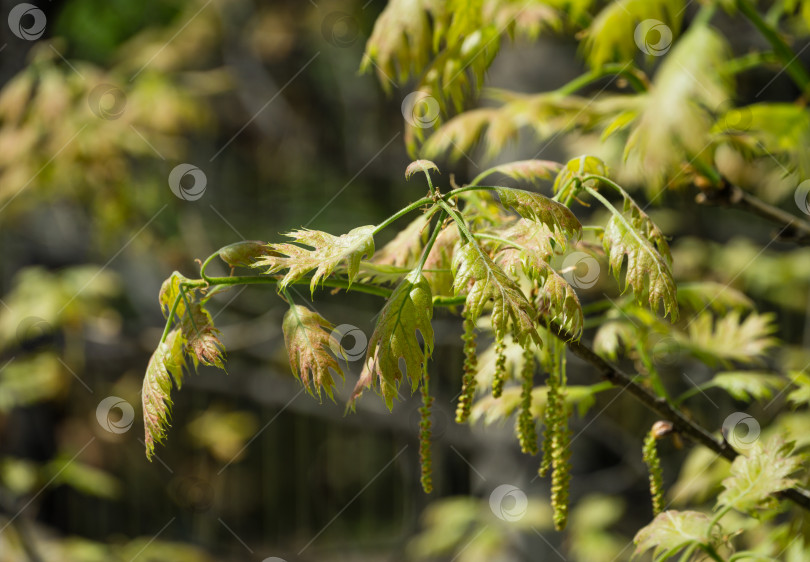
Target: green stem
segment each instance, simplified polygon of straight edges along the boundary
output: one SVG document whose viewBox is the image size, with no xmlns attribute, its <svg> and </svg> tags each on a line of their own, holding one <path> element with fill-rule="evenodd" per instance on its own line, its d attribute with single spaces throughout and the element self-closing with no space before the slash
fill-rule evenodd
<svg viewBox="0 0 810 562">
<path fill-rule="evenodd" d="M 772 46 L 775 54 L 784 66 L 785 70 L 804 95 L 807 91 L 810 81 L 810 75 L 798 60 L 798 56 L 784 40 L 773 26 L 768 24 L 749 0 L 737 0 L 736 4 L 741 13 L 751 22 Z"/>
<path fill-rule="evenodd" d="M 438 221 L 433 230 L 431 236 L 423 249 L 420 261 L 414 271 L 414 276 L 418 278 L 421 274 L 429 254 L 442 228 L 446 215 L 446 211 L 442 210 L 438 218 Z"/>
<path fill-rule="evenodd" d="M 373 234 L 375 235 L 394 222 L 403 216 L 415 210 L 424 205 L 433 203 L 433 198 L 425 197 L 411 204 L 395 213 L 374 228 Z"/>
<path fill-rule="evenodd" d="M 723 74 L 729 76 L 735 75 L 750 69 L 765 65 L 778 63 L 779 59 L 773 51 L 765 52 L 752 52 L 730 60 L 723 64 L 722 71 Z"/>
<path fill-rule="evenodd" d="M 170 331 L 177 308 L 182 297 L 182 293 L 178 293 L 178 294 L 175 298 L 168 315 L 166 324 L 161 338 L 159 344 L 160 345 L 164 343 Z"/>
<path fill-rule="evenodd" d="M 441 207 L 455 222 L 463 238 L 471 242 L 475 239 L 472 233 L 471 233 L 462 217 L 446 202 L 440 199 L 438 203 Z"/>
<path fill-rule="evenodd" d="M 202 264 L 200 270 L 200 277 L 207 281 L 209 278 L 206 276 L 205 271 L 208 266 L 213 260 L 219 256 L 220 249 L 218 251 L 209 256 Z"/>
<path fill-rule="evenodd" d="M 506 245 L 514 247 L 524 251 L 529 252 L 528 248 L 513 241 L 496 236 L 482 233 L 475 233 L 473 237 L 480 239 L 484 239 L 496 241 Z"/>
</svg>

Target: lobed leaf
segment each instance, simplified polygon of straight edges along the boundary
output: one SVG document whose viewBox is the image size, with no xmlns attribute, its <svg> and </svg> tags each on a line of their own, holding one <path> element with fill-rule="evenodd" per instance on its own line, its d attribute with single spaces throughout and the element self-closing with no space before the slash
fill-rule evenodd
<svg viewBox="0 0 810 562">
<path fill-rule="evenodd" d="M 765 444 L 757 442 L 744 454 L 738 455 L 731 464 L 730 476 L 723 481 L 723 490 L 718 497 L 717 504 L 720 508 L 728 506 L 743 512 L 752 512 L 761 507 L 773 507 L 776 501 L 772 494 L 794 486 L 797 482 L 789 476 L 800 469 L 805 459 L 803 455 L 792 454 L 794 445 L 774 439 Z"/>
<path fill-rule="evenodd" d="M 484 171 L 484 172 L 478 176 L 482 179 L 492 174 L 501 174 L 516 180 L 521 180 L 526 181 L 534 185 L 538 185 L 540 180 L 551 180 L 560 170 L 562 165 L 556 162 L 543 160 L 532 159 L 528 160 L 517 161 L 499 165 Z"/>
<path fill-rule="evenodd" d="M 271 275 L 287 270 L 286 274 L 279 282 L 279 287 L 283 289 L 291 283 L 298 280 L 314 269 L 310 284 L 310 288 L 313 293 L 319 281 L 332 274 L 341 262 L 346 262 L 349 281 L 353 281 L 357 275 L 362 257 L 371 258 L 375 251 L 373 233 L 375 228 L 372 224 L 355 228 L 348 233 L 337 237 L 321 231 L 307 230 L 298 230 L 285 234 L 296 242 L 311 247 L 310 250 L 298 245 L 287 243 L 270 244 L 268 248 L 281 255 L 269 255 L 255 262 L 252 267 L 267 267 L 266 274 Z"/>
<path fill-rule="evenodd" d="M 468 314 L 474 319 L 479 317 L 490 300 L 493 306 L 491 319 L 496 338 L 502 340 L 509 331 L 510 320 L 517 333 L 519 342 L 523 345 L 529 337 L 539 345 L 543 345 L 534 325 L 537 312 L 514 280 L 510 279 L 505 273 L 476 242 L 472 241 L 465 244 L 458 249 L 453 259 L 454 291 L 457 296 L 464 290 L 468 289 L 465 305 Z"/>
<path fill-rule="evenodd" d="M 681 306 L 687 306 L 700 313 L 707 308 L 711 308 L 715 313 L 722 314 L 732 311 L 747 312 L 753 310 L 754 304 L 752 300 L 741 292 L 727 285 L 711 281 L 704 281 L 691 283 L 682 283 L 678 285 L 678 301 Z"/>
<path fill-rule="evenodd" d="M 634 229 L 618 216 L 613 214 L 604 230 L 603 246 L 608 257 L 610 267 L 618 281 L 626 257 L 625 289 L 630 286 L 638 303 L 648 302 L 651 309 L 656 310 L 659 304 L 663 304 L 665 315 L 669 314 L 672 320 L 677 319 L 678 309 L 676 287 L 668 264 L 648 239 Z"/>
<path fill-rule="evenodd" d="M 344 375 L 336 359 L 328 351 L 340 350 L 340 345 L 333 335 L 334 326 L 317 313 L 304 306 L 292 305 L 285 314 L 282 325 L 285 343 L 293 375 L 300 380 L 309 393 L 313 395 L 313 386 L 320 400 L 321 387 L 329 397 L 333 400 L 334 379 L 329 370 L 332 369 L 343 378 Z"/>
<path fill-rule="evenodd" d="M 423 276 L 408 275 L 397 287 L 387 301 L 381 312 L 369 342 L 365 364 L 352 397 L 352 402 L 361 394 L 364 388 L 371 386 L 376 381 L 389 409 L 393 408 L 393 400 L 397 395 L 399 385 L 403 377 L 399 365 L 401 358 L 404 362 L 406 375 L 410 381 L 412 391 L 416 389 L 422 374 L 423 362 L 427 361 L 422 344 L 417 337 L 417 330 L 427 345 L 428 353 L 433 351 L 433 331 L 431 323 L 433 309 L 430 285 Z"/>
</svg>

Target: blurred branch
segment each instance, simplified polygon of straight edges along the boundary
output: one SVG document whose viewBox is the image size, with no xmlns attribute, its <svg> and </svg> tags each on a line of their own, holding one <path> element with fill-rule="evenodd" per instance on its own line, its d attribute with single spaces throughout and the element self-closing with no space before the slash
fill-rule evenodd
<svg viewBox="0 0 810 562">
<path fill-rule="evenodd" d="M 777 225 L 782 227 L 778 234 L 779 238 L 804 245 L 810 244 L 810 222 L 801 219 L 785 211 L 767 203 L 723 179 L 718 187 L 701 187 L 702 192 L 696 198 L 697 202 L 701 204 L 717 205 L 737 208 L 757 215 Z"/>
<path fill-rule="evenodd" d="M 717 440 L 703 427 L 687 417 L 679 410 L 673 407 L 664 400 L 637 382 L 636 378 L 625 373 L 599 356 L 589 347 L 577 340 L 573 340 L 560 326 L 553 324 L 548 327 L 553 334 L 565 342 L 573 353 L 598 369 L 602 377 L 624 390 L 628 391 L 648 408 L 663 418 L 672 422 L 678 432 L 696 442 L 703 445 L 729 461 L 734 460 L 738 453 L 724 440 Z M 797 487 L 785 490 L 777 494 L 780 498 L 789 500 L 806 510 L 810 511 L 810 492 Z"/>
</svg>

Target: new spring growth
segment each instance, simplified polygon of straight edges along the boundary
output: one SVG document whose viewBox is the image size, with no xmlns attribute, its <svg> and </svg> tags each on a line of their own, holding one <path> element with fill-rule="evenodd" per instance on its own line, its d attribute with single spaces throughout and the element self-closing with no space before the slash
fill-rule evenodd
<svg viewBox="0 0 810 562">
<path fill-rule="evenodd" d="M 649 474 L 649 481 L 652 503 L 653 515 L 656 516 L 664 510 L 663 485 L 663 473 L 657 449 L 657 440 L 662 438 L 669 434 L 673 431 L 673 426 L 671 422 L 665 421 L 657 421 L 647 435 L 644 442 L 643 449 L 643 459 L 648 468 Z"/>
<path fill-rule="evenodd" d="M 456 423 L 465 423 L 469 417 L 472 403 L 476 388 L 476 382 L 475 377 L 477 366 L 475 322 L 465 309 L 463 326 L 464 330 L 462 338 L 464 342 L 464 369 L 461 392 L 456 411 Z"/>
</svg>

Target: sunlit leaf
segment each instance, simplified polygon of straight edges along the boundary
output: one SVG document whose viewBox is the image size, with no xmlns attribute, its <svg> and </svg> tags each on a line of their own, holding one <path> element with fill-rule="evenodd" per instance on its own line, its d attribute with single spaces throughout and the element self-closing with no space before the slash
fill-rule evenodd
<svg viewBox="0 0 810 562">
<path fill-rule="evenodd" d="M 269 248 L 281 256 L 267 256 L 255 262 L 253 266 L 259 268 L 267 267 L 266 274 L 273 275 L 286 269 L 287 273 L 279 282 L 279 287 L 283 288 L 314 270 L 310 284 L 311 291 L 314 292 L 318 282 L 332 274 L 342 262 L 346 262 L 347 272 L 350 281 L 355 278 L 359 270 L 361 260 L 365 257 L 370 259 L 374 253 L 374 225 L 356 227 L 348 233 L 337 237 L 321 231 L 307 230 L 292 231 L 286 235 L 298 243 L 311 247 L 311 250 L 295 244 L 285 243 L 270 244 Z"/>
<path fill-rule="evenodd" d="M 649 524 L 637 532 L 634 538 L 637 555 L 653 548 L 653 559 L 657 561 L 668 559 L 692 544 L 705 545 L 712 548 L 719 543 L 719 539 L 714 531 L 710 527 L 711 521 L 708 516 L 700 512 L 669 510 L 660 514 Z"/>
<path fill-rule="evenodd" d="M 146 456 L 150 461 L 154 453 L 155 442 L 162 443 L 167 435 L 172 402 L 170 396 L 173 379 L 178 388 L 182 386 L 183 370 L 185 365 L 183 336 L 178 328 L 169 333 L 165 341 L 159 345 L 150 359 L 144 379 L 141 395 L 145 429 L 145 440 Z"/>
<path fill-rule="evenodd" d="M 712 364 L 719 363 L 728 364 L 731 360 L 749 364 L 758 360 L 767 350 L 775 345 L 777 340 L 772 335 L 776 329 L 773 323 L 774 318 L 772 314 L 749 313 L 743 321 L 739 312 L 733 311 L 716 319 L 710 312 L 704 312 L 695 317 L 690 323 L 687 329 L 688 339 L 683 341 L 690 351 L 700 358 Z"/>
<path fill-rule="evenodd" d="M 492 174 L 501 174 L 517 180 L 522 180 L 534 185 L 538 185 L 541 180 L 551 180 L 561 168 L 561 164 L 551 161 L 532 159 L 534 160 L 522 160 L 499 165 L 486 170 L 479 177 L 482 179 Z"/>
<path fill-rule="evenodd" d="M 551 231 L 556 242 L 564 249 L 567 238 L 580 237 L 582 227 L 575 215 L 567 207 L 540 194 L 516 189 L 499 187 L 495 190 L 504 206 L 513 209 L 524 218 L 545 224 Z"/>
<path fill-rule="evenodd" d="M 786 385 L 788 381 L 781 375 L 743 371 L 725 372 L 716 374 L 711 381 L 711 386 L 721 388 L 729 393 L 735 399 L 743 401 L 759 400 L 770 398 L 774 391 L 778 391 Z"/>
</svg>

